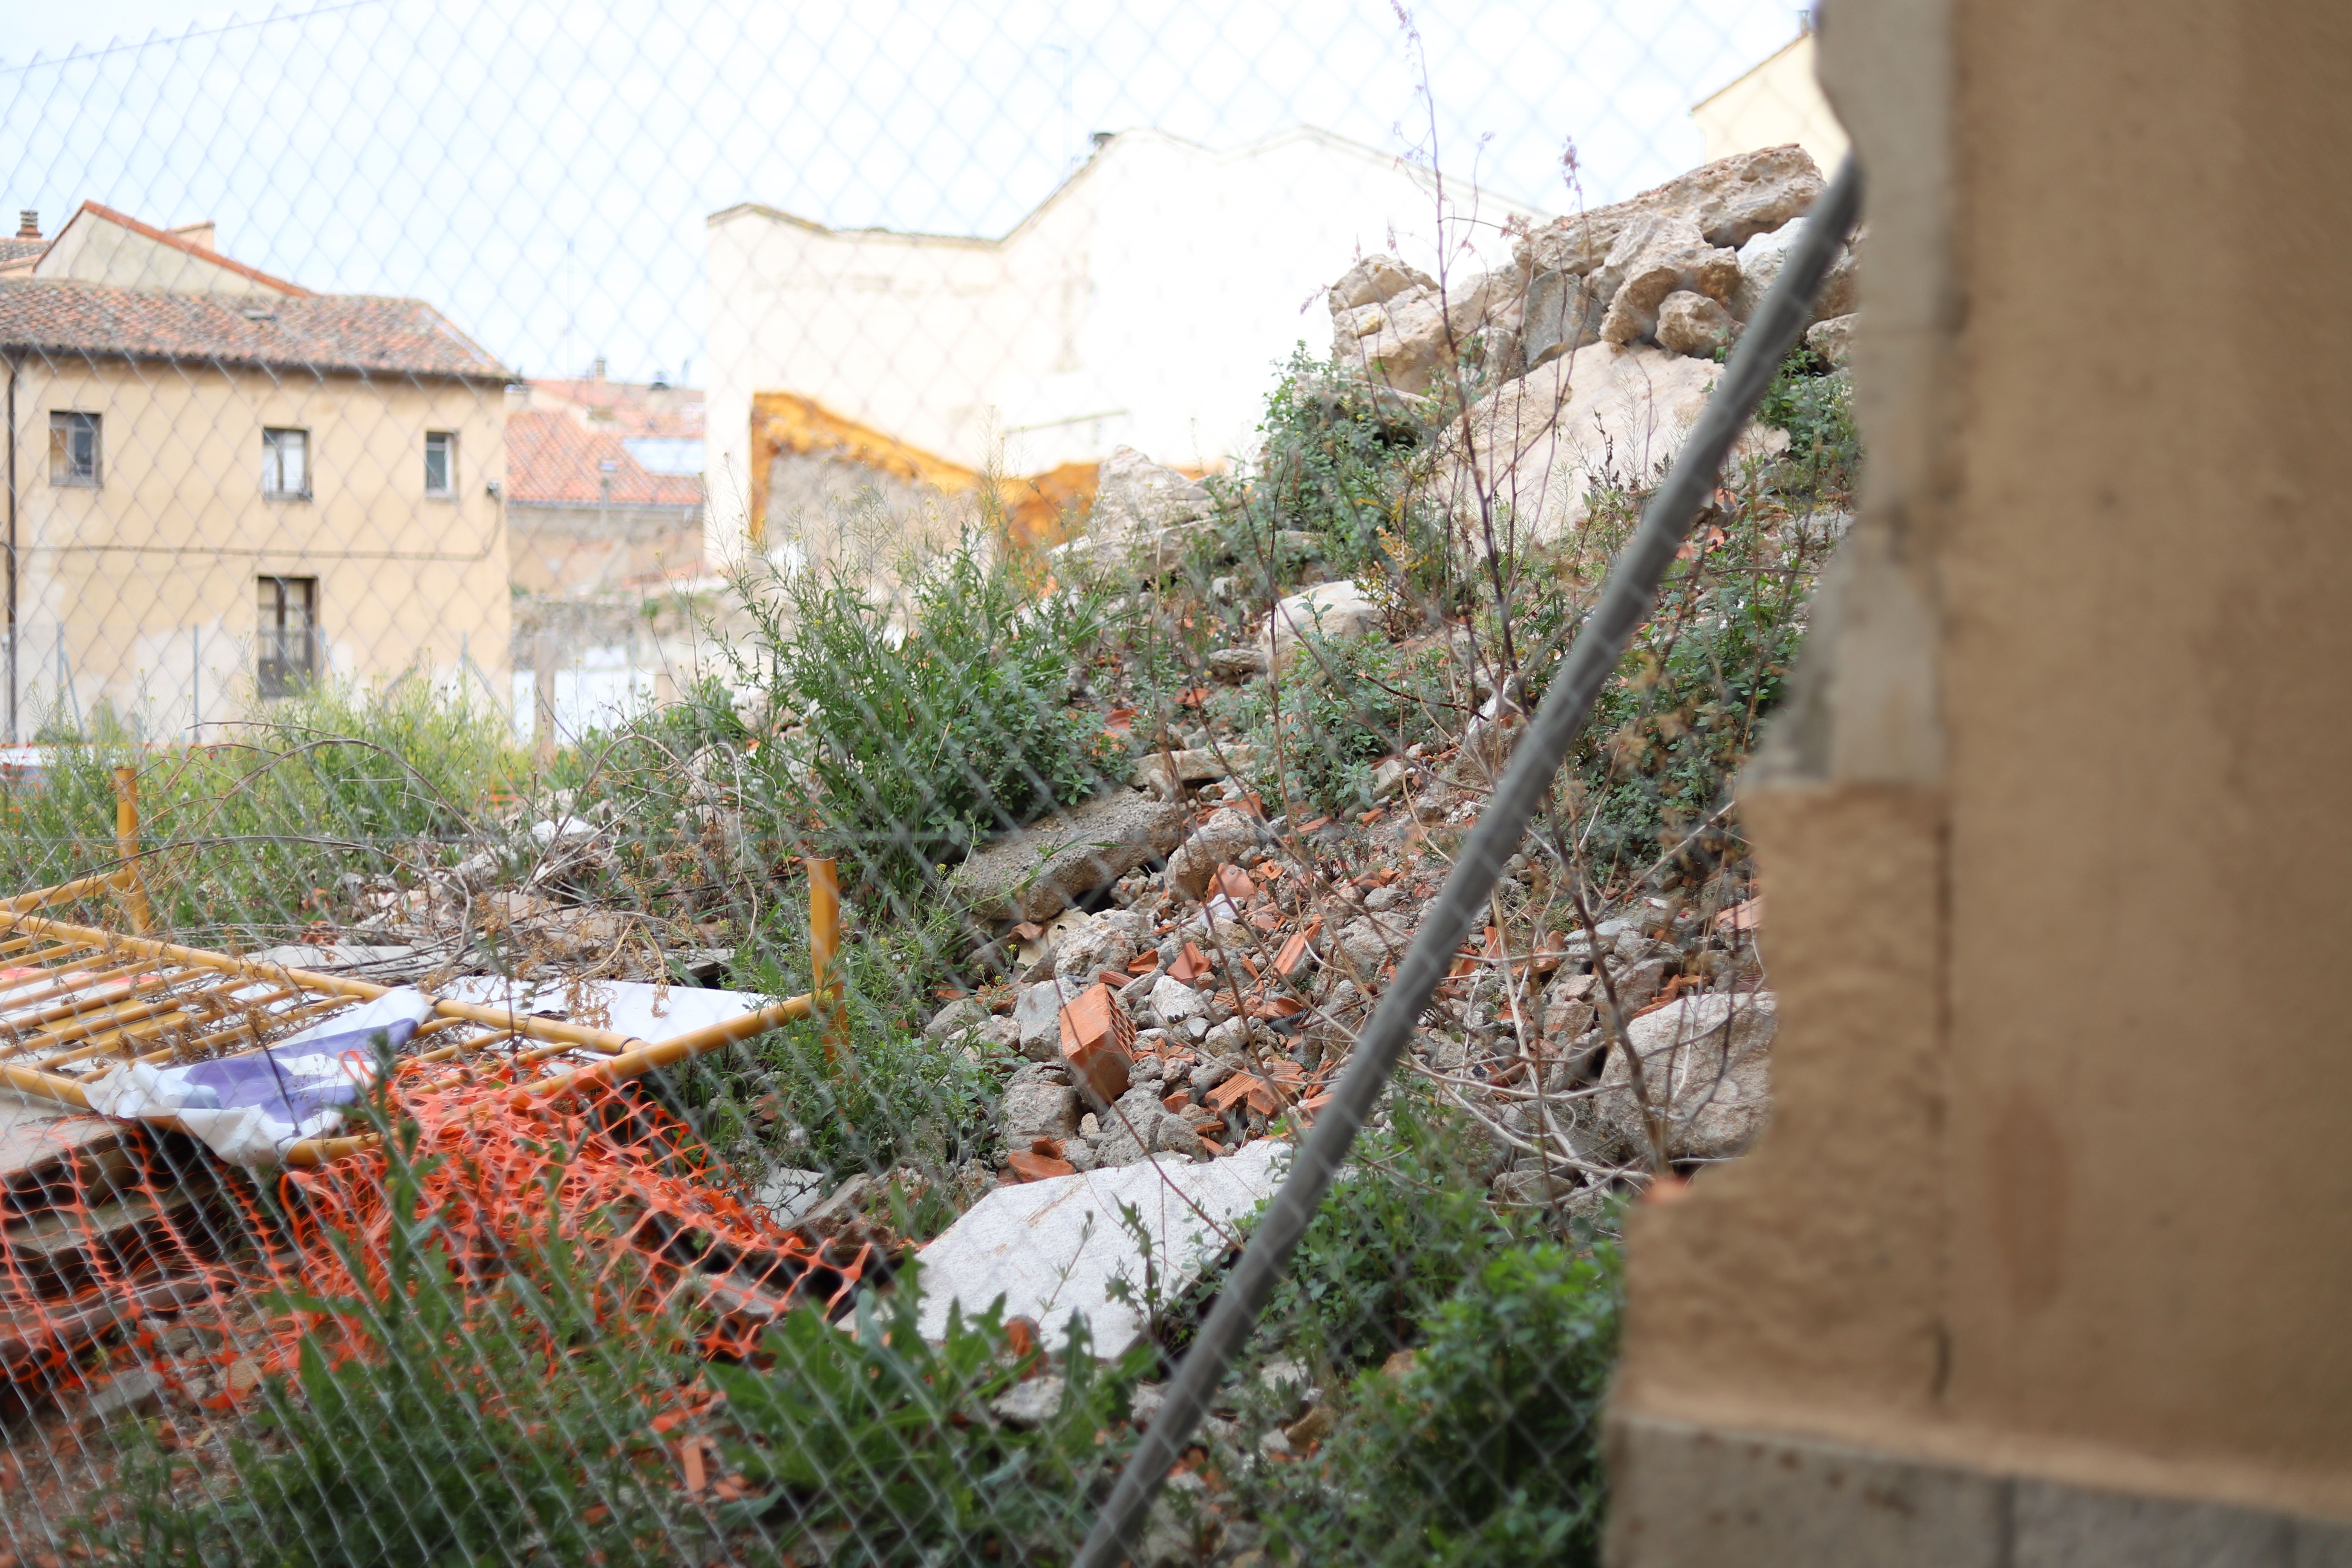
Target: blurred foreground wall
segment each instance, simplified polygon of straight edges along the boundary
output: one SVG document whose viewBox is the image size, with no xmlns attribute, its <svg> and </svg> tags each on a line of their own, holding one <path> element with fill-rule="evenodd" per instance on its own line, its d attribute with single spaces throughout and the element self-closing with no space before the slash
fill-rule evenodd
<svg viewBox="0 0 2352 1568">
<path fill-rule="evenodd" d="M 1774 1125 L 1757 1154 L 1639 1214 L 1630 1237 L 1631 1329 L 1613 1409 L 1613 1560 L 1623 1568 L 1703 1564 L 2352 1563 L 2352 1041 L 2342 956 L 2352 942 L 2352 828 L 2341 806 L 2352 761 L 2352 532 L 2341 462 L 2352 428 L 2352 315 L 2339 278 L 2352 235 L 2352 11 L 2333 0 L 1840 0 L 1819 31 L 1822 76 L 1868 171 L 1869 268 L 1855 358 L 1870 467 L 1864 517 L 1818 609 L 1808 680 L 1743 795 L 1770 901 L 1765 945 L 1782 994 Z"/>
</svg>

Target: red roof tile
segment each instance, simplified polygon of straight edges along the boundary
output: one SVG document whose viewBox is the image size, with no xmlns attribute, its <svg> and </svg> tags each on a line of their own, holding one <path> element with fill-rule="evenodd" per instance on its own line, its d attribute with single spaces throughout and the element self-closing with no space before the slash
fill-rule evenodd
<svg viewBox="0 0 2352 1568">
<path fill-rule="evenodd" d="M 506 370 L 431 307 L 417 300 L 355 295 L 256 296 L 167 293 L 68 279 L 0 279 L 0 345 L 37 353 L 114 358 L 189 360 L 277 368 L 507 380 Z"/>
<path fill-rule="evenodd" d="M 529 383 L 534 394 L 544 394 L 558 403 L 594 411 L 598 424 L 611 423 L 618 435 L 698 438 L 704 434 L 704 401 L 698 390 L 668 388 L 657 392 L 651 384 L 590 378 L 562 379 L 533 379 Z"/>
<path fill-rule="evenodd" d="M 693 507 L 703 500 L 701 479 L 696 476 L 658 474 L 647 470 L 624 446 L 625 431 L 589 430 L 570 414 L 559 411 L 528 411 L 509 415 L 506 427 L 507 460 L 506 497 L 513 505 L 593 506 L 604 502 L 622 507 Z M 608 475 L 602 466 L 608 461 L 614 465 Z"/>
</svg>

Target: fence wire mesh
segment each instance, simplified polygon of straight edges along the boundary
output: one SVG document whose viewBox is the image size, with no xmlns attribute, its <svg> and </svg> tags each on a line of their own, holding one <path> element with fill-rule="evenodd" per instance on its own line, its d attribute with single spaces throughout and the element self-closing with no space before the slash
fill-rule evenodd
<svg viewBox="0 0 2352 1568">
<path fill-rule="evenodd" d="M 0 850 L 0 1562 L 1069 1562 L 1098 1513 L 1628 539 L 1843 154 L 1798 12 L 1727 1 L 1412 15 L 1337 2 L 1296 8 L 337 6 L 6 65 L 0 158 L 22 219 L 0 249 L 7 417 L 7 723 Z M 1642 1188 L 1738 1155 L 1764 1125 L 1773 1008 L 1732 782 L 1787 692 L 1813 582 L 1848 521 L 1859 460 L 1844 369 L 1858 267 L 1845 250 L 1474 937 L 1133 1550 L 1139 1563 L 1591 1561 L 1606 1497 L 1596 1428 L 1615 1342 L 1617 1216 Z"/>
</svg>

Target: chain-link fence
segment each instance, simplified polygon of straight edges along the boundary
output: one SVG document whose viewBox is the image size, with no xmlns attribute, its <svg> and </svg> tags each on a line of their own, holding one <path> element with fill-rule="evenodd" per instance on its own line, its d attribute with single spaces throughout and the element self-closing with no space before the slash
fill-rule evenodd
<svg viewBox="0 0 2352 1568">
<path fill-rule="evenodd" d="M 1813 87 L 1801 13 L 1696 2 L 1668 11 L 1163 6 L 1106 13 L 342 6 L 6 67 L 0 154 L 22 221 L 0 251 L 8 441 L 6 829 L 0 837 L 2 1561 L 279 1562 L 1070 1562 L 1155 1426 L 1184 1438 L 1129 1555 L 1140 1563 L 1589 1560 L 1605 1500 L 1595 1425 L 1614 1347 L 1616 1215 L 1632 1194 L 1746 1149 L 1764 1122 L 1773 1011 L 1731 784 L 1790 679 L 1811 586 L 1847 521 L 1858 462 L 1844 371 L 1856 258 L 1806 228 L 1844 143 Z M 1221 1381 L 1171 1383 L 1303 1144 L 1423 930 L 1635 528 L 1782 277 L 1828 269 L 1718 475 L 1696 474 L 1673 566 L 1445 970 L 1394 1077 Z"/>
</svg>

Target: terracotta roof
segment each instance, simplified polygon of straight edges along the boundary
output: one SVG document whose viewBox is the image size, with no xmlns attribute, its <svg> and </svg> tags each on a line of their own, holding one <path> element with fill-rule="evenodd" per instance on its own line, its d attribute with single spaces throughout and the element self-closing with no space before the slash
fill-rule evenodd
<svg viewBox="0 0 2352 1568">
<path fill-rule="evenodd" d="M 556 402 L 593 412 L 599 426 L 609 423 L 617 435 L 697 437 L 703 436 L 705 405 L 702 393 L 696 389 L 667 388 L 657 393 L 649 384 L 617 382 L 594 378 L 558 379 L 532 378 L 529 384 L 534 395 L 543 394 Z"/>
<path fill-rule="evenodd" d="M 0 279 L 0 346 L 50 353 L 120 358 L 208 361 L 226 364 L 505 380 L 508 372 L 431 307 L 416 300 L 357 295 L 296 295 L 281 297 L 166 293 L 68 279 Z"/>
<path fill-rule="evenodd" d="M 654 473 L 639 463 L 624 444 L 624 431 L 589 430 L 568 412 L 529 411 L 511 414 L 507 419 L 506 498 L 511 505 L 594 506 L 605 501 L 616 507 L 695 507 L 704 500 L 699 477 Z M 609 475 L 602 465 L 613 463 Z"/>
<path fill-rule="evenodd" d="M 48 247 L 49 240 L 38 238 L 26 238 L 6 235 L 0 235 L 0 265 L 22 261 L 37 257 Z"/>
</svg>

